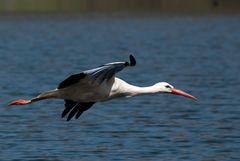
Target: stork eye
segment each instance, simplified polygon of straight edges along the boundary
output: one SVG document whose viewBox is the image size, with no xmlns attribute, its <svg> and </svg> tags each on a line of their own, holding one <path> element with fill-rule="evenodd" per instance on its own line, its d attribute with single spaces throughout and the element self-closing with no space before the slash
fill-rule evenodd
<svg viewBox="0 0 240 161">
<path fill-rule="evenodd" d="M 172 88 L 168 85 L 164 86 L 167 88 Z"/>
</svg>

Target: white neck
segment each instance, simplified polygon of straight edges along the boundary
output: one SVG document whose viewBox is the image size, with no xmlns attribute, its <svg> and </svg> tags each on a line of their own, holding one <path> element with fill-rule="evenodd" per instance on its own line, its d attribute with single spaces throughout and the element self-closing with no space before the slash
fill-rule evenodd
<svg viewBox="0 0 240 161">
<path fill-rule="evenodd" d="M 128 97 L 140 95 L 152 94 L 160 92 L 158 88 L 156 88 L 156 86 L 141 87 L 136 86 L 129 84 L 126 82 L 118 78 L 115 78 L 115 87 L 113 88 L 112 93 L 113 97 Z"/>
<path fill-rule="evenodd" d="M 132 85 L 129 84 L 129 85 L 128 89 L 127 87 L 128 93 L 127 92 L 128 96 L 134 96 L 141 95 L 152 94 L 160 92 L 157 90 L 159 89 L 157 89 L 153 86 L 144 87 L 140 87 Z"/>
</svg>

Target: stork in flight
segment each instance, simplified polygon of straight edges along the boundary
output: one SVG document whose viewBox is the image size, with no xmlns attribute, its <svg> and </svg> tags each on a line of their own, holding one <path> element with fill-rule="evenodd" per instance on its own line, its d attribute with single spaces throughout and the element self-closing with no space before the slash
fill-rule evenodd
<svg viewBox="0 0 240 161">
<path fill-rule="evenodd" d="M 69 121 L 74 115 L 77 120 L 83 112 L 87 110 L 97 102 L 100 102 L 123 97 L 129 97 L 148 94 L 162 93 L 166 93 L 175 94 L 190 98 L 196 100 L 196 97 L 193 96 L 173 87 L 173 86 L 168 83 L 164 82 L 160 82 L 148 87 L 140 87 L 129 84 L 123 80 L 119 78 L 115 77 L 115 74 L 120 71 L 127 67 L 135 66 L 136 62 L 135 58 L 130 54 L 130 62 L 115 62 L 106 64 L 93 69 L 87 70 L 77 74 L 72 75 L 59 84 L 58 88 L 53 90 L 47 91 L 42 93 L 36 97 L 29 100 L 19 99 L 11 102 L 8 106 L 15 105 L 24 105 L 33 103 L 41 100 L 53 98 L 64 99 L 65 103 L 65 108 L 62 113 L 62 117 L 65 117 L 67 114 L 67 121 Z"/>
</svg>

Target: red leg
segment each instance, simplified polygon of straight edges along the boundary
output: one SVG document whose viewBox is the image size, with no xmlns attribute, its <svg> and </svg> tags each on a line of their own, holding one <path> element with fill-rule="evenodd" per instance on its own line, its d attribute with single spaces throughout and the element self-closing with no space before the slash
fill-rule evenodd
<svg viewBox="0 0 240 161">
<path fill-rule="evenodd" d="M 13 101 L 9 104 L 8 105 L 8 106 L 17 105 L 24 105 L 32 103 L 31 102 L 31 100 L 18 99 L 18 100 Z"/>
</svg>

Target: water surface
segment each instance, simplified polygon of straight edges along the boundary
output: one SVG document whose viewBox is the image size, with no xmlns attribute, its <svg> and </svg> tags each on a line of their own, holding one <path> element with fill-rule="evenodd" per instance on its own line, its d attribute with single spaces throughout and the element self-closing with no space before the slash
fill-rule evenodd
<svg viewBox="0 0 240 161">
<path fill-rule="evenodd" d="M 43 91 L 56 88 L 59 83 L 71 74 L 109 62 L 127 60 L 130 52 L 137 58 L 137 67 L 126 69 L 117 75 L 130 83 L 142 86 L 151 85 L 160 81 L 166 81 L 178 88 L 185 90 L 200 99 L 196 102 L 178 96 L 164 95 L 157 95 L 136 97 L 129 99 L 114 100 L 107 102 L 95 104 L 92 108 L 83 114 L 80 119 L 68 122 L 60 117 L 63 107 L 63 100 L 48 100 L 29 105 L 25 107 L 16 107 L 8 109 L 0 108 L 0 160 L 141 160 L 156 160 L 173 161 L 199 160 L 203 161 L 210 160 L 223 161 L 240 160 L 240 119 L 239 96 L 240 82 L 239 72 L 240 66 L 240 25 L 239 16 L 206 16 L 190 17 L 186 16 L 104 17 L 85 17 L 76 16 L 72 17 L 9 17 L 0 19 L 0 74 L 1 106 L 5 106 L 9 101 L 20 98 L 31 98 Z"/>
</svg>

